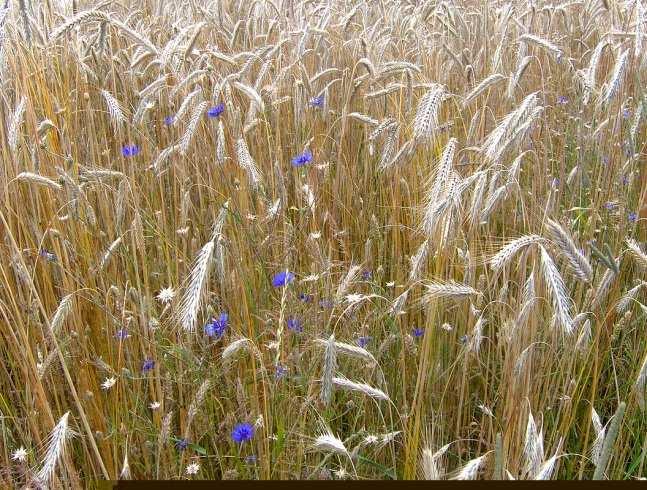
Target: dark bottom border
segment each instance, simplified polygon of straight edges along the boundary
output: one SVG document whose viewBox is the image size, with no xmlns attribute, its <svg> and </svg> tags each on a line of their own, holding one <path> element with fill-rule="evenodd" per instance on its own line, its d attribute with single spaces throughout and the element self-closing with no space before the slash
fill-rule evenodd
<svg viewBox="0 0 647 490">
<path fill-rule="evenodd" d="M 518 489 L 529 489 L 538 490 L 549 487 L 554 488 L 578 488 L 589 490 L 606 490 L 626 488 L 645 488 L 644 483 L 639 481 L 494 481 L 360 481 L 239 481 L 193 481 L 183 480 L 181 481 L 133 481 L 101 482 L 96 486 L 103 490 L 114 489 L 135 490 L 176 488 L 180 487 L 185 488 L 245 488 L 256 487 L 264 490 L 293 488 L 301 490 L 319 487 L 322 490 L 327 487 L 342 486 L 349 490 L 356 489 L 375 490 L 376 487 L 420 490 L 425 489 L 459 488 L 463 486 L 473 488 L 514 487 Z"/>
</svg>

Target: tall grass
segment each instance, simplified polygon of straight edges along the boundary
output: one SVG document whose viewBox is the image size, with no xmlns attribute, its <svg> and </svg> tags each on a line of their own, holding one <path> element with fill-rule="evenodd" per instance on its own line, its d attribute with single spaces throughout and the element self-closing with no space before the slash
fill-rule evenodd
<svg viewBox="0 0 647 490">
<path fill-rule="evenodd" d="M 81 488 L 98 479 L 196 478 L 511 479 L 633 479 L 645 475 L 647 450 L 645 292 L 647 184 L 644 155 L 645 20 L 642 2 L 410 1 L 208 1 L 152 0 L 109 2 L 55 1 L 7 3 L 1 12 L 0 189 L 0 486 L 41 485 Z"/>
</svg>

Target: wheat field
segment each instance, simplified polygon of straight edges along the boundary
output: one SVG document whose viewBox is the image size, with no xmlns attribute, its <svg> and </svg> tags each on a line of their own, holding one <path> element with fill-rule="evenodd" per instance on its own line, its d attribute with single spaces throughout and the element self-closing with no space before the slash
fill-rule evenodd
<svg viewBox="0 0 647 490">
<path fill-rule="evenodd" d="M 516 479 L 643 479 L 647 472 L 647 285 L 645 132 L 647 128 L 647 5 L 644 1 L 310 0 L 159 0 L 119 1 L 22 0 L 0 4 L 1 155 L 0 192 L 0 487 L 88 488 L 105 479 Z"/>
</svg>

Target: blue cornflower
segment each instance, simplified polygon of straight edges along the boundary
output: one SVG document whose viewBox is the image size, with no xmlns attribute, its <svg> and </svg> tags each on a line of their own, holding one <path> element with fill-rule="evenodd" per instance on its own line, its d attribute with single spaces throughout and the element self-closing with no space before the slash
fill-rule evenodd
<svg viewBox="0 0 647 490">
<path fill-rule="evenodd" d="M 419 338 L 423 336 L 424 334 L 424 329 L 419 327 L 417 327 L 412 330 L 412 335 L 417 338 Z"/>
<path fill-rule="evenodd" d="M 631 113 L 630 109 L 628 108 L 624 108 L 622 111 L 622 117 L 626 119 L 630 117 Z"/>
<path fill-rule="evenodd" d="M 175 121 L 175 116 L 173 115 L 169 115 L 164 118 L 164 123 L 167 127 L 168 126 L 172 125 Z"/>
<path fill-rule="evenodd" d="M 244 422 L 246 423 L 240 423 L 235 426 L 232 431 L 231 436 L 234 442 L 241 444 L 247 441 L 252 439 L 254 435 L 254 427 L 252 424 Z"/>
<path fill-rule="evenodd" d="M 310 106 L 317 108 L 322 108 L 324 103 L 324 94 L 314 97 L 310 100 Z"/>
<path fill-rule="evenodd" d="M 41 251 L 40 249 L 39 255 L 49 261 L 56 261 L 57 259 L 56 255 L 55 254 L 44 249 L 42 249 Z"/>
<path fill-rule="evenodd" d="M 228 325 L 228 313 L 222 312 L 218 318 L 212 318 L 211 322 L 204 326 L 204 330 L 205 334 L 209 337 L 215 336 L 218 338 L 222 337 Z"/>
<path fill-rule="evenodd" d="M 272 287 L 282 287 L 287 285 L 295 279 L 295 275 L 291 272 L 287 271 L 283 271 L 274 275 L 272 282 Z"/>
<path fill-rule="evenodd" d="M 129 333 L 128 332 L 125 328 L 122 328 L 116 331 L 115 337 L 120 340 L 124 340 L 130 337 Z"/>
<path fill-rule="evenodd" d="M 364 348 L 367 346 L 371 339 L 371 337 L 369 336 L 362 336 L 357 339 L 357 343 L 359 347 Z"/>
<path fill-rule="evenodd" d="M 321 299 L 319 303 L 320 307 L 321 307 L 325 309 L 333 308 L 334 307 L 334 303 L 332 300 L 328 299 Z"/>
<path fill-rule="evenodd" d="M 215 106 L 208 109 L 207 114 L 209 118 L 216 118 L 220 116 L 224 111 L 225 108 L 224 103 L 219 103 L 219 104 Z"/>
<path fill-rule="evenodd" d="M 189 446 L 189 442 L 188 439 L 184 439 L 184 438 L 176 441 L 175 445 L 178 451 L 184 451 Z"/>
<path fill-rule="evenodd" d="M 362 272 L 362 278 L 367 281 L 371 279 L 372 277 L 372 271 L 368 270 L 366 270 Z"/>
<path fill-rule="evenodd" d="M 155 361 L 152 359 L 145 359 L 142 366 L 142 371 L 145 372 L 149 371 L 153 369 L 155 365 Z"/>
<path fill-rule="evenodd" d="M 294 157 L 293 157 L 291 161 L 293 166 L 298 167 L 304 166 L 305 165 L 311 162 L 313 158 L 312 154 L 308 149 L 301 154 Z"/>
<path fill-rule="evenodd" d="M 275 379 L 278 380 L 282 379 L 287 373 L 288 369 L 285 367 L 277 364 L 275 370 Z"/>
<path fill-rule="evenodd" d="M 122 155 L 125 157 L 133 157 L 139 154 L 140 152 L 140 147 L 137 145 L 124 145 L 122 148 Z"/>
<path fill-rule="evenodd" d="M 604 205 L 605 209 L 610 210 L 614 209 L 616 206 L 616 204 L 612 202 L 606 202 Z"/>
<path fill-rule="evenodd" d="M 629 222 L 634 223 L 637 221 L 638 217 L 637 213 L 635 212 L 630 212 L 628 216 L 628 218 Z"/>
<path fill-rule="evenodd" d="M 622 179 L 621 180 L 622 184 L 626 186 L 629 182 L 629 177 L 627 175 L 623 175 Z"/>
<path fill-rule="evenodd" d="M 557 99 L 557 104 L 562 105 L 564 105 L 568 104 L 569 101 L 567 97 L 562 95 L 559 95 Z"/>
<path fill-rule="evenodd" d="M 300 300 L 306 303 L 309 303 L 313 301 L 314 297 L 313 295 L 304 293 L 303 292 L 298 295 L 299 300 Z"/>
<path fill-rule="evenodd" d="M 291 317 L 290 316 L 287 320 L 287 325 L 288 329 L 296 333 L 300 333 L 303 331 L 303 327 L 302 322 L 298 319 Z"/>
</svg>

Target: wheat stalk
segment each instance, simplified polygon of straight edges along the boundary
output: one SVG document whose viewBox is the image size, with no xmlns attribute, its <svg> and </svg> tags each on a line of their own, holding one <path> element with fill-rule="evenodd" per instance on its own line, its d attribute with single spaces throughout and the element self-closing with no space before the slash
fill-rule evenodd
<svg viewBox="0 0 647 490">
<path fill-rule="evenodd" d="M 618 57 L 614 66 L 613 72 L 609 80 L 606 85 L 606 88 L 600 100 L 600 104 L 605 105 L 609 104 L 613 98 L 619 91 L 622 81 L 623 81 L 626 68 L 629 51 L 627 48 Z"/>
<path fill-rule="evenodd" d="M 108 112 L 111 120 L 115 127 L 118 127 L 127 120 L 124 114 L 120 103 L 111 93 L 106 90 L 102 89 L 100 92 L 105 101 Z"/>
<path fill-rule="evenodd" d="M 245 338 L 241 338 L 234 341 L 227 345 L 227 347 L 222 351 L 221 356 L 223 363 L 233 359 L 239 352 L 253 348 L 253 345 L 249 339 Z"/>
<path fill-rule="evenodd" d="M 616 307 L 616 311 L 621 314 L 625 313 L 628 309 L 632 301 L 634 301 L 639 292 L 647 283 L 641 281 L 641 282 L 626 292 L 621 298 L 618 302 Z"/>
<path fill-rule="evenodd" d="M 207 393 L 211 385 L 210 379 L 205 379 L 200 386 L 193 399 L 189 407 L 185 429 L 185 438 L 188 438 L 189 433 L 191 425 L 193 420 L 197 414 L 199 409 L 202 404 Z"/>
<path fill-rule="evenodd" d="M 563 443 L 563 439 L 560 439 L 556 450 L 553 456 L 552 456 L 546 461 L 542 464 L 534 478 L 536 480 L 550 480 L 552 475 Z"/>
<path fill-rule="evenodd" d="M 30 172 L 20 172 L 14 179 L 18 181 L 33 183 L 56 191 L 62 190 L 62 186 L 58 183 L 44 176 Z"/>
<path fill-rule="evenodd" d="M 618 407 L 609 426 L 608 432 L 605 436 L 600 455 L 593 477 L 593 480 L 599 480 L 603 479 L 608 463 L 611 457 L 613 447 L 620 430 L 626 407 L 626 402 L 621 402 Z"/>
<path fill-rule="evenodd" d="M 442 457 L 447 451 L 451 444 L 447 444 L 436 451 L 426 448 L 422 451 L 422 470 L 425 480 L 440 480 L 444 473 L 444 469 L 440 461 Z"/>
<path fill-rule="evenodd" d="M 52 332 L 55 333 L 58 331 L 64 322 L 71 310 L 72 306 L 73 292 L 63 297 L 52 317 L 50 321 L 50 327 Z"/>
<path fill-rule="evenodd" d="M 533 475 L 538 473 L 544 457 L 543 438 L 543 432 L 538 430 L 536 423 L 531 411 L 529 411 L 525 435 L 524 451 L 525 463 L 524 470 L 526 474 Z"/>
<path fill-rule="evenodd" d="M 452 479 L 457 480 L 475 480 L 477 476 L 479 471 L 485 463 L 488 453 L 468 461 L 463 467 L 458 470 L 456 476 Z"/>
<path fill-rule="evenodd" d="M 628 238 L 626 241 L 630 254 L 634 259 L 637 265 L 643 270 L 647 270 L 647 255 L 642 250 L 639 244 L 632 238 Z"/>
<path fill-rule="evenodd" d="M 343 342 L 335 341 L 334 344 L 335 352 L 341 354 L 360 359 L 362 359 L 370 363 L 375 363 L 377 362 L 373 355 L 367 350 L 361 347 Z M 329 340 L 320 339 L 316 339 L 316 343 L 327 348 Z"/>
<path fill-rule="evenodd" d="M 194 136 L 200 119 L 208 105 L 208 102 L 204 101 L 194 108 L 190 119 L 185 131 L 179 143 L 178 147 L 180 155 L 185 155 Z"/>
<path fill-rule="evenodd" d="M 238 163 L 247 173 L 250 185 L 254 189 L 258 188 L 262 183 L 262 175 L 251 155 L 247 146 L 247 144 L 243 138 L 239 138 L 236 142 L 235 147 Z"/>
<path fill-rule="evenodd" d="M 324 353 L 324 359 L 323 372 L 321 380 L 321 384 L 320 399 L 325 405 L 329 405 L 331 400 L 333 388 L 333 381 L 334 375 L 337 365 L 337 353 L 334 335 L 331 335 L 327 341 Z"/>
<path fill-rule="evenodd" d="M 547 222 L 548 229 L 562 254 L 567 258 L 570 266 L 579 280 L 587 283 L 591 282 L 593 274 L 592 268 L 585 256 L 579 251 L 570 235 L 564 229 L 560 224 L 555 221 L 548 219 Z"/>
<path fill-rule="evenodd" d="M 592 406 L 591 411 L 591 418 L 592 422 L 595 432 L 596 436 L 594 441 L 591 447 L 591 457 L 596 467 L 600 461 L 602 448 L 604 441 L 606 432 L 606 428 L 603 426 L 599 416 L 595 409 Z"/>
<path fill-rule="evenodd" d="M 317 437 L 314 443 L 314 448 L 318 450 L 346 455 L 350 454 L 349 453 L 344 444 L 338 437 L 334 435 L 330 432 L 328 432 Z"/>
<path fill-rule="evenodd" d="M 634 387 L 636 391 L 637 400 L 640 407 L 643 411 L 646 409 L 645 394 L 647 387 L 647 355 L 645 355 L 644 359 L 635 382 Z"/>
<path fill-rule="evenodd" d="M 594 50 L 590 59 L 588 68 L 585 73 L 584 82 L 584 88 L 585 86 L 583 101 L 584 105 L 588 104 L 591 94 L 596 89 L 596 79 L 597 69 L 603 50 L 610 43 L 606 38 L 599 41 Z"/>
<path fill-rule="evenodd" d="M 427 303 L 442 299 L 446 299 L 463 300 L 481 293 L 468 285 L 451 282 L 449 283 L 429 283 L 425 285 L 426 292 L 422 300 Z"/>
<path fill-rule="evenodd" d="M 343 377 L 333 377 L 331 382 L 335 385 L 343 389 L 360 392 L 372 398 L 379 400 L 390 401 L 390 399 L 387 394 L 380 390 L 364 383 L 353 382 L 342 376 Z"/>
<path fill-rule="evenodd" d="M 421 98 L 413 124 L 413 136 L 415 140 L 420 140 L 434 136 L 434 131 L 438 125 L 438 113 L 441 103 L 446 92 L 445 87 L 441 85 L 435 85 Z"/>
<path fill-rule="evenodd" d="M 105 268 L 115 251 L 123 241 L 123 237 L 119 237 L 114 240 L 103 255 L 101 260 L 97 268 L 99 272 Z"/>
<path fill-rule="evenodd" d="M 64 456 L 66 452 L 67 442 L 70 437 L 73 433 L 68 425 L 68 421 L 70 412 L 66 412 L 59 420 L 48 437 L 48 444 L 47 449 L 42 461 L 40 469 L 36 472 L 36 478 L 39 483 L 43 485 L 48 486 L 54 474 L 57 464 Z"/>
<path fill-rule="evenodd" d="M 340 283 L 335 294 L 335 300 L 340 301 L 345 296 L 349 288 L 360 272 L 362 268 L 358 265 L 351 265 L 348 271 Z"/>
<path fill-rule="evenodd" d="M 27 98 L 24 96 L 22 96 L 16 107 L 16 108 L 10 120 L 8 128 L 8 139 L 9 147 L 13 153 L 17 148 L 19 133 L 23 118 L 24 113 L 26 108 L 26 104 Z"/>
<path fill-rule="evenodd" d="M 570 335 L 573 329 L 572 324 L 572 319 L 570 311 L 572 302 L 569 297 L 562 277 L 549 254 L 544 247 L 540 245 L 542 272 L 550 294 L 557 322 L 561 326 L 563 333 Z"/>
<path fill-rule="evenodd" d="M 187 284 L 185 288 L 185 292 L 178 307 L 178 319 L 183 328 L 188 331 L 194 332 L 199 308 L 207 281 L 209 273 L 211 261 L 219 233 L 213 233 L 211 239 L 203 246 L 198 254 L 187 280 Z"/>
<path fill-rule="evenodd" d="M 490 265 L 494 271 L 500 270 L 507 265 L 516 254 L 523 249 L 531 245 L 541 243 L 542 237 L 538 235 L 525 235 L 511 241 L 506 245 L 490 259 Z"/>
<path fill-rule="evenodd" d="M 489 88 L 498 83 L 502 81 L 507 78 L 505 76 L 498 73 L 495 73 L 490 75 L 483 80 L 466 95 L 463 100 L 463 106 L 466 107 L 482 93 Z"/>
<path fill-rule="evenodd" d="M 518 39 L 520 42 L 524 42 L 534 44 L 539 46 L 553 53 L 558 57 L 561 57 L 563 53 L 559 47 L 553 43 L 541 37 L 530 34 L 523 34 Z"/>
</svg>

